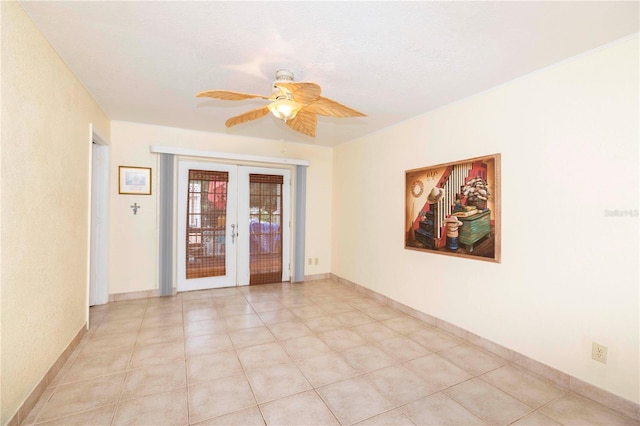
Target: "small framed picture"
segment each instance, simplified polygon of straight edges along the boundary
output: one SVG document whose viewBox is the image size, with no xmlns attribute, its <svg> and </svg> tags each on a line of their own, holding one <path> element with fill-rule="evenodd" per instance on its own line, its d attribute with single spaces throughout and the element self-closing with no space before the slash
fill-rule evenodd
<svg viewBox="0 0 640 426">
<path fill-rule="evenodd" d="M 119 166 L 119 194 L 151 195 L 151 178 L 152 180 L 151 168 L 126 166 Z"/>
</svg>

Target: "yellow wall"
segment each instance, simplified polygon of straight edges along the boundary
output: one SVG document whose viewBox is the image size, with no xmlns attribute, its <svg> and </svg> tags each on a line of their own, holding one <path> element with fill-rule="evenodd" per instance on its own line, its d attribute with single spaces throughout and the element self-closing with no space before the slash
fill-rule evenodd
<svg viewBox="0 0 640 426">
<path fill-rule="evenodd" d="M 1 376 L 2 410 L 0 423 L 6 423 L 84 325 L 86 321 L 89 166 L 91 121 L 103 135 L 108 136 L 109 120 L 31 22 L 18 3 L 3 1 L 1 7 L 2 74 L 1 141 L 2 162 L 0 183 L 1 205 L 1 301 L 2 329 Z"/>
<path fill-rule="evenodd" d="M 311 161 L 307 173 L 306 235 L 305 246 L 306 257 L 319 258 L 319 265 L 305 266 L 305 275 L 323 274 L 331 271 L 330 256 L 331 203 L 332 149 L 317 146 L 234 136 L 118 121 L 113 121 L 111 131 L 111 187 L 110 214 L 110 294 L 126 293 L 158 289 L 157 264 L 157 187 L 157 154 L 151 154 L 149 148 L 153 145 L 269 157 L 301 159 Z M 118 169 L 120 165 L 131 166 L 152 167 L 153 178 L 152 196 L 118 195 Z M 137 215 L 133 215 L 130 206 L 135 202 L 142 206 Z"/>
<path fill-rule="evenodd" d="M 640 401 L 638 225 L 639 139 L 639 48 L 637 36 L 533 74 L 359 140 L 338 146 L 334 151 L 332 272 L 419 310 L 449 322 L 636 403 Z M 502 264 L 407 250 L 403 248 L 405 170 L 496 153 L 502 153 Z M 604 365 L 590 359 L 593 340 L 608 347 L 608 364 Z M 609 216 L 607 210 L 635 210 L 635 216 Z"/>
</svg>

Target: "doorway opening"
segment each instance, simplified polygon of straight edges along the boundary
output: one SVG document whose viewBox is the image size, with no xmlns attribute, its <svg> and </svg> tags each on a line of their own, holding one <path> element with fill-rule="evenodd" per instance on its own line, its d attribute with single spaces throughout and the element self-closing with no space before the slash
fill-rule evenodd
<svg viewBox="0 0 640 426">
<path fill-rule="evenodd" d="M 107 141 L 97 133 L 91 124 L 90 129 L 91 140 L 90 157 L 90 177 L 91 181 L 90 192 L 89 227 L 89 269 L 87 315 L 90 306 L 105 304 L 109 302 L 108 285 L 108 259 L 109 203 L 109 146 Z"/>
</svg>

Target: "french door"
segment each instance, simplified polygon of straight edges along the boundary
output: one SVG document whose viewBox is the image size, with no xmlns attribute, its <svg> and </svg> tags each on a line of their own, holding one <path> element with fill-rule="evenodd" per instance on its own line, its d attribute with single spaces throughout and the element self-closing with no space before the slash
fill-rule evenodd
<svg viewBox="0 0 640 426">
<path fill-rule="evenodd" d="M 184 291 L 283 281 L 289 280 L 289 256 L 290 174 L 288 170 L 242 166 L 206 162 L 180 161 L 178 168 L 178 291 Z"/>
<path fill-rule="evenodd" d="M 239 285 L 246 285 L 265 284 L 289 280 L 290 248 L 289 240 L 290 222 L 289 218 L 290 206 L 290 174 L 289 170 L 251 167 L 239 167 L 239 183 L 238 216 L 244 230 L 238 241 Z"/>
</svg>

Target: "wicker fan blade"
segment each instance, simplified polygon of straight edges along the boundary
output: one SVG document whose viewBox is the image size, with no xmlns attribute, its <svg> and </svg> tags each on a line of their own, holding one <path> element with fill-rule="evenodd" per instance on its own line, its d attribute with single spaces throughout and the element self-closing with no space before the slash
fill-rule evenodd
<svg viewBox="0 0 640 426">
<path fill-rule="evenodd" d="M 311 137 L 315 137 L 315 133 L 317 124 L 317 116 L 313 113 L 302 110 L 298 112 L 295 118 L 286 122 L 286 124 L 294 130 L 295 130 Z"/>
<path fill-rule="evenodd" d="M 268 107 L 264 106 L 244 113 L 234 117 L 228 119 L 225 123 L 227 128 L 253 120 L 260 118 L 268 114 L 269 112 Z"/>
<path fill-rule="evenodd" d="M 275 83 L 275 86 L 282 90 L 290 93 L 295 101 L 302 104 L 307 104 L 315 100 L 320 96 L 321 90 L 320 86 L 318 84 L 310 82 L 293 82 L 289 83 Z"/>
<path fill-rule="evenodd" d="M 322 97 L 318 97 L 315 101 L 305 106 L 302 110 L 325 116 L 341 117 L 350 117 L 365 116 L 367 115 L 362 113 L 337 102 L 327 98 Z"/>
<path fill-rule="evenodd" d="M 256 98 L 268 99 L 270 98 L 262 95 L 249 94 L 238 92 L 219 90 L 211 90 L 207 91 L 204 91 L 197 94 L 196 97 L 208 97 L 216 99 L 227 100 L 243 100 L 247 99 Z"/>
</svg>

